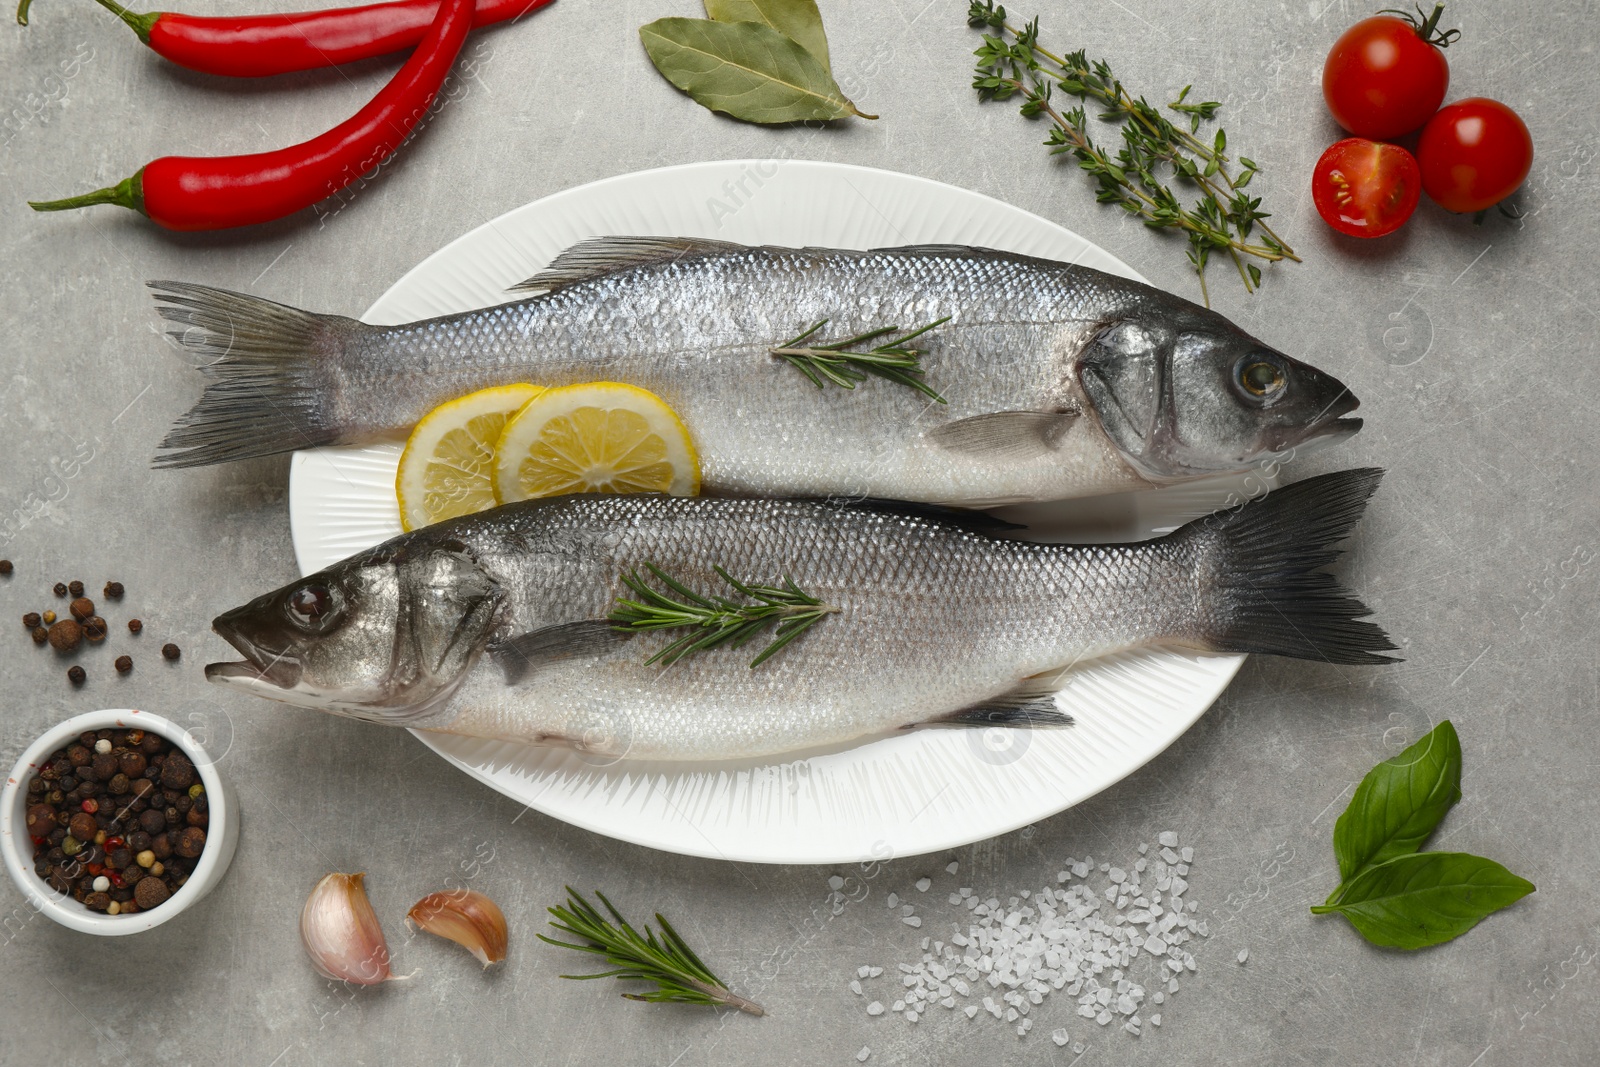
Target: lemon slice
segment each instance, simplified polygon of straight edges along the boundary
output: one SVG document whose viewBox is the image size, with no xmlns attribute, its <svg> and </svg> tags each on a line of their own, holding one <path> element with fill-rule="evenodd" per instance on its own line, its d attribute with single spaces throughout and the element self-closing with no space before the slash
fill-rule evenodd
<svg viewBox="0 0 1600 1067">
<path fill-rule="evenodd" d="M 508 422 L 496 448 L 495 493 L 501 503 L 571 493 L 621 493 L 662 492 L 679 496 L 697 495 L 700 483 L 699 461 L 687 429 L 671 408 L 653 393 L 622 383 L 596 382 L 551 389 L 532 399 Z"/>
<path fill-rule="evenodd" d="M 528 383 L 483 389 L 434 408 L 416 425 L 407 441 L 395 479 L 403 529 L 408 531 L 450 518 L 490 508 L 497 504 L 494 487 L 495 446 L 510 418 L 529 401 L 547 390 Z"/>
</svg>

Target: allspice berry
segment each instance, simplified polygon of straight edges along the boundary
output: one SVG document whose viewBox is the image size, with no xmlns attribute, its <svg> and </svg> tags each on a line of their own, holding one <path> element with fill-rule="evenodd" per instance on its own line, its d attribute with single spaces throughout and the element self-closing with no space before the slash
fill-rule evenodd
<svg viewBox="0 0 1600 1067">
<path fill-rule="evenodd" d="M 170 896 L 169 890 L 161 878 L 157 877 L 147 877 L 139 880 L 135 885 L 135 901 L 141 909 L 152 909 L 165 902 Z"/>
<path fill-rule="evenodd" d="M 64 653 L 72 651 L 78 647 L 83 635 L 82 628 L 78 622 L 72 619 L 60 619 L 50 626 L 48 633 L 48 639 L 50 644 L 56 651 Z"/>
<path fill-rule="evenodd" d="M 13 563 L 8 559 L 0 559 L 0 576 L 10 576 L 13 572 Z"/>
<path fill-rule="evenodd" d="M 91 642 L 98 642 L 104 640 L 108 632 L 108 628 L 104 619 L 98 616 L 92 616 L 83 623 L 84 636 Z"/>
<path fill-rule="evenodd" d="M 206 836 L 205 830 L 198 827 L 188 827 L 182 831 L 174 850 L 180 857 L 191 859 L 200 856 L 205 846 Z"/>
<path fill-rule="evenodd" d="M 128 628 L 131 633 L 137 634 L 141 632 L 143 624 L 141 620 L 137 618 L 133 618 L 128 621 Z"/>
<path fill-rule="evenodd" d="M 84 622 L 95 614 L 95 606 L 92 601 L 85 597 L 79 596 L 70 603 L 70 611 L 73 617 L 80 622 Z"/>
<path fill-rule="evenodd" d="M 180 659 L 181 651 L 175 643 L 168 643 L 163 645 L 161 652 L 163 657 L 171 662 Z"/>
<path fill-rule="evenodd" d="M 34 628 L 31 634 L 33 640 L 35 644 L 42 645 L 46 643 L 48 639 L 48 629 L 42 625 Z"/>
</svg>

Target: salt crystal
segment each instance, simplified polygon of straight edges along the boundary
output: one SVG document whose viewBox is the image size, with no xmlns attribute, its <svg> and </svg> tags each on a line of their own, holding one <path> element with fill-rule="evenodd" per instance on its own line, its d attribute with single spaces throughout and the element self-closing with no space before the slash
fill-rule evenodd
<svg viewBox="0 0 1600 1067">
<path fill-rule="evenodd" d="M 924 877 L 917 880 L 914 887 L 920 892 L 926 892 L 931 886 L 931 879 Z"/>
<path fill-rule="evenodd" d="M 896 1000 L 892 1005 L 890 1010 L 896 1012 L 902 1012 L 905 1008 L 905 1000 Z"/>
<path fill-rule="evenodd" d="M 1249 954 L 1248 949 L 1241 949 L 1237 954 L 1236 958 L 1238 963 L 1242 965 L 1247 962 L 1248 956 Z"/>
<path fill-rule="evenodd" d="M 1137 848 L 1138 852 L 1142 855 L 1146 854 L 1149 847 L 1147 843 L 1141 842 Z"/>
<path fill-rule="evenodd" d="M 1165 1003 L 1166 996 L 1164 992 L 1160 990 L 1156 990 L 1153 994 L 1151 998 L 1153 1002 L 1158 1005 Z"/>
<path fill-rule="evenodd" d="M 948 895 L 948 903 L 953 906 L 958 906 L 961 904 L 962 898 L 958 893 L 953 892 Z"/>
<path fill-rule="evenodd" d="M 863 995 L 863 991 L 861 983 L 859 980 L 853 980 L 849 983 L 849 987 L 852 992 L 858 996 Z"/>
<path fill-rule="evenodd" d="M 863 965 L 857 969 L 857 978 L 864 979 L 869 977 L 871 970 L 869 966 Z"/>
<path fill-rule="evenodd" d="M 1107 1010 L 1102 1010 L 1099 1014 L 1095 1016 L 1095 1020 L 1099 1025 L 1104 1026 L 1110 1022 L 1112 1017 L 1111 1012 Z"/>
<path fill-rule="evenodd" d="M 1123 869 L 1118 867 L 1111 867 L 1108 872 L 1108 876 L 1111 881 L 1119 884 L 1127 880 L 1127 874 Z"/>
<path fill-rule="evenodd" d="M 908 916 L 914 914 L 914 906 L 910 904 L 901 905 L 901 914 L 904 916 Z"/>
<path fill-rule="evenodd" d="M 917 1022 L 920 1016 L 915 1010 L 908 1010 L 905 1012 L 904 1017 L 908 1023 L 913 1023 Z"/>
<path fill-rule="evenodd" d="M 1065 1028 L 1058 1028 L 1052 1032 L 1051 1036 L 1052 1040 L 1058 1047 L 1067 1045 L 1069 1041 L 1069 1034 Z"/>
<path fill-rule="evenodd" d="M 844 880 L 840 875 L 829 876 L 828 883 L 831 890 L 838 891 L 844 887 Z"/>
<path fill-rule="evenodd" d="M 947 996 L 940 1000 L 940 1005 L 947 1009 L 954 1009 L 956 1002 L 954 998 L 950 996 Z"/>
<path fill-rule="evenodd" d="M 1183 847 L 1180 853 L 1181 859 L 1185 864 L 1192 862 L 1194 854 L 1193 847 Z"/>
<path fill-rule="evenodd" d="M 898 906 L 899 900 L 898 895 L 892 892 L 888 894 L 886 902 L 887 907 L 892 908 Z"/>
<path fill-rule="evenodd" d="M 946 868 L 947 873 L 954 875 L 959 871 L 959 863 L 953 860 Z"/>
<path fill-rule="evenodd" d="M 1151 1017 L 1150 1021 L 1153 1026 L 1160 1027 L 1162 1018 L 1161 1013 L 1154 1013 Z"/>
<path fill-rule="evenodd" d="M 1007 1022 L 1015 1022 L 1019 1017 L 1019 1011 L 1015 1008 L 1008 1008 L 1005 1013 L 1004 1017 Z"/>
<path fill-rule="evenodd" d="M 922 923 L 921 917 L 911 915 L 902 918 L 902 922 L 907 925 L 918 929 Z"/>
<path fill-rule="evenodd" d="M 1170 847 L 1178 845 L 1178 835 L 1171 830 L 1162 832 L 1158 836 L 1158 841 L 1161 845 Z"/>
<path fill-rule="evenodd" d="M 866 1046 L 863 1046 L 856 1055 L 856 1059 L 860 1062 L 864 1062 L 870 1057 L 871 1053 L 870 1047 Z"/>
<path fill-rule="evenodd" d="M 884 1005 L 879 1001 L 874 1000 L 868 1005 L 866 1010 L 868 1015 L 873 1016 L 877 1016 L 884 1013 Z"/>
<path fill-rule="evenodd" d="M 883 972 L 883 967 L 874 966 L 869 969 L 868 977 L 875 977 L 880 976 Z"/>
</svg>

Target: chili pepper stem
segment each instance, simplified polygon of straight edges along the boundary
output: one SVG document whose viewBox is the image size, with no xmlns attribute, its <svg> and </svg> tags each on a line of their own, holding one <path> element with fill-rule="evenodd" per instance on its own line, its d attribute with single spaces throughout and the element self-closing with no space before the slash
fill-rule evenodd
<svg viewBox="0 0 1600 1067">
<path fill-rule="evenodd" d="M 139 13 L 131 11 L 112 0 L 96 0 L 100 5 L 111 11 L 124 21 L 138 36 L 143 44 L 149 45 L 151 30 L 155 23 L 161 16 L 160 12 Z M 24 7 L 32 0 L 22 0 Z"/>
<path fill-rule="evenodd" d="M 30 207 L 37 211 L 60 211 L 105 204 L 121 206 L 144 214 L 141 176 L 142 170 L 114 186 L 103 188 L 86 194 L 50 201 L 29 201 Z"/>
</svg>

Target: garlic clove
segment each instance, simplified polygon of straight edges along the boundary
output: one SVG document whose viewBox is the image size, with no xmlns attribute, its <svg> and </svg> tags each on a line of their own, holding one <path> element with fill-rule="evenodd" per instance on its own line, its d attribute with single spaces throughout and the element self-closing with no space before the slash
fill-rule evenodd
<svg viewBox="0 0 1600 1067">
<path fill-rule="evenodd" d="M 465 947 L 486 966 L 506 959 L 508 940 L 507 923 L 501 910 L 485 895 L 471 890 L 451 890 L 431 894 L 416 903 L 408 912 L 407 919 L 415 922 L 425 931 L 451 940 Z"/>
<path fill-rule="evenodd" d="M 391 973 L 389 952 L 380 924 L 364 890 L 362 873 L 351 874 L 331 873 L 322 878 L 312 890 L 303 908 L 300 923 L 301 940 L 313 966 L 324 977 L 359 985 L 372 985 L 398 978 Z"/>
</svg>

